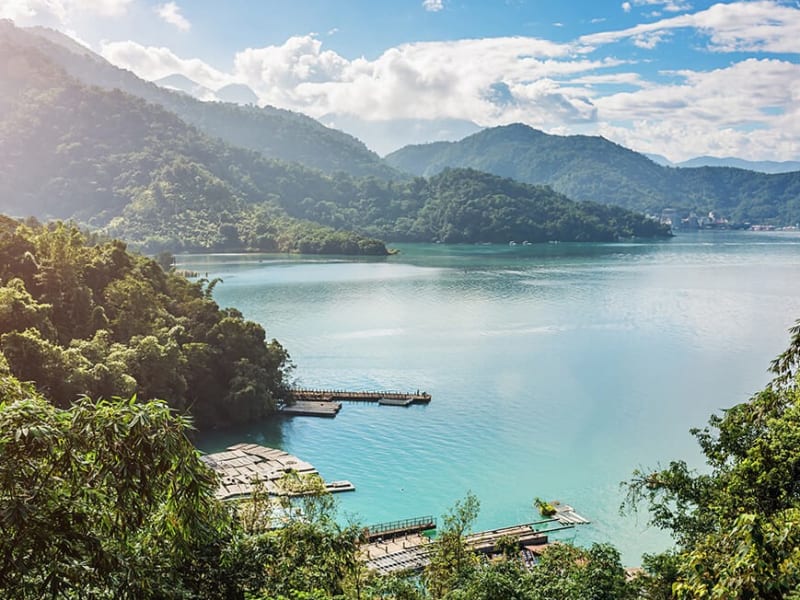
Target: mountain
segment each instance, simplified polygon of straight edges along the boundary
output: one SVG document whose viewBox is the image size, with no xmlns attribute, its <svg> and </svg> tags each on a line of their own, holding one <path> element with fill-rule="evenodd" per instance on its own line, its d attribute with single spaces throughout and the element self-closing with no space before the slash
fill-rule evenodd
<svg viewBox="0 0 800 600">
<path fill-rule="evenodd" d="M 669 166 L 667 167 L 676 166 L 670 160 L 662 155 L 658 154 L 650 153 L 644 153 L 644 157 L 645 156 L 654 162 L 662 166 Z"/>
<path fill-rule="evenodd" d="M 728 167 L 773 174 L 800 171 L 800 161 L 785 161 L 781 162 L 773 161 L 751 161 L 733 157 L 720 158 L 709 156 L 700 156 L 677 164 L 676 166 L 683 168 L 714 167 Z"/>
<path fill-rule="evenodd" d="M 219 101 L 224 102 L 247 105 L 250 104 L 256 105 L 259 99 L 255 92 L 248 86 L 244 84 L 231 83 L 216 90 L 216 97 Z"/>
<path fill-rule="evenodd" d="M 0 105 L 7 107 L 0 115 L 0 211 L 16 215 L 74 219 L 116 237 L 135 242 L 150 251 L 252 248 L 262 250 L 362 254 L 386 254 L 385 246 L 369 236 L 402 241 L 505 242 L 512 240 L 609 241 L 625 237 L 665 236 L 667 230 L 643 215 L 590 203 L 576 203 L 546 187 L 528 185 L 471 170 L 449 170 L 431 179 L 381 180 L 374 177 L 355 178 L 341 172 L 330 175 L 299 165 L 278 161 L 209 137 L 164 108 L 118 90 L 109 91 L 79 83 L 36 49 L 18 47 L 0 37 Z"/>
<path fill-rule="evenodd" d="M 244 84 L 228 84 L 215 91 L 200 84 L 181 74 L 173 74 L 154 81 L 155 84 L 163 88 L 184 93 L 198 100 L 209 102 L 213 101 L 245 105 L 258 104 L 258 97 L 250 87 Z"/>
<path fill-rule="evenodd" d="M 406 147 L 385 157 L 386 162 L 398 169 L 427 177 L 448 168 L 473 168 L 530 183 L 551 185 L 554 189 L 574 199 L 620 205 L 634 210 L 658 214 L 667 206 L 685 212 L 715 210 L 736 221 L 781 224 L 794 224 L 800 221 L 800 173 L 764 174 L 734 168 L 706 167 L 695 169 L 680 169 L 661 166 L 645 156 L 600 137 L 548 135 L 520 123 L 483 130 L 456 142 L 444 142 Z"/>
<path fill-rule="evenodd" d="M 361 254 L 386 254 L 385 246 L 377 240 L 292 217 L 286 207 L 324 195 L 331 181 L 317 170 L 265 158 L 254 151 L 232 147 L 197 130 L 163 108 L 117 90 L 109 91 L 80 84 L 36 50 L 15 46 L 0 38 L 0 105 L 6 109 L 0 112 L 0 211 L 17 216 L 71 219 L 137 244 L 148 251 L 246 248 L 287 252 Z"/>
<path fill-rule="evenodd" d="M 85 83 L 109 90 L 118 89 L 164 107 L 211 136 L 218 137 L 230 144 L 257 151 L 268 157 L 299 163 L 328 172 L 342 171 L 356 175 L 370 175 L 385 178 L 395 178 L 401 176 L 382 162 L 379 156 L 367 148 L 363 143 L 344 133 L 327 127 L 306 115 L 272 107 L 240 106 L 228 103 L 200 101 L 184 93 L 174 92 L 145 81 L 128 71 L 120 69 L 63 34 L 42 28 L 20 29 L 8 20 L 0 20 L 0 38 L 18 48 L 34 48 L 73 77 Z"/>
<path fill-rule="evenodd" d="M 214 91 L 200 84 L 181 74 L 173 74 L 166 77 L 154 81 L 155 84 L 169 90 L 181 92 L 200 100 L 207 101 L 217 99 Z"/>
<path fill-rule="evenodd" d="M 328 114 L 318 119 L 326 125 L 344 131 L 363 141 L 368 147 L 381 155 L 387 154 L 407 145 L 427 143 L 435 141 L 448 141 L 457 140 L 481 130 L 480 126 L 470 121 L 458 119 L 416 119 L 366 120 L 354 115 Z"/>
</svg>

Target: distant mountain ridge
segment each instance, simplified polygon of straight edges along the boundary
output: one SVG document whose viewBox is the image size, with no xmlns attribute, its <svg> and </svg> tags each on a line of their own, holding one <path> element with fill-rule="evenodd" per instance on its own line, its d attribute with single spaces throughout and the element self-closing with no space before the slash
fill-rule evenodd
<svg viewBox="0 0 800 600">
<path fill-rule="evenodd" d="M 80 81 L 109 90 L 118 89 L 162 106 L 178 115 L 183 120 L 208 134 L 234 145 L 258 151 L 265 156 L 298 163 L 328 172 L 343 171 L 357 176 L 370 175 L 386 178 L 394 178 L 402 176 L 389 167 L 360 141 L 347 134 L 327 127 L 306 115 L 272 107 L 241 106 L 229 103 L 203 102 L 185 93 L 171 91 L 141 79 L 132 73 L 117 67 L 60 32 L 43 28 L 24 29 L 15 27 L 10 20 L 0 20 L 0 37 L 19 47 L 35 48 L 55 64 Z M 222 93 L 237 93 L 235 87 Z"/>
<path fill-rule="evenodd" d="M 472 168 L 529 183 L 550 185 L 556 190 L 576 200 L 601 202 L 658 215 L 664 208 L 671 207 L 687 212 L 716 210 L 737 221 L 760 223 L 793 224 L 800 222 L 800 172 L 766 174 L 726 167 L 676 168 L 662 166 L 645 156 L 600 137 L 550 135 L 522 124 L 514 124 L 484 130 L 456 142 L 442 142 L 406 147 L 386 156 L 385 160 L 396 169 L 427 177 L 448 168 Z"/>
<path fill-rule="evenodd" d="M 800 161 L 753 161 L 732 157 L 728 157 L 722 158 L 710 156 L 700 156 L 676 164 L 675 166 L 683 168 L 714 167 L 724 167 L 735 168 L 771 174 L 800 171 Z"/>
</svg>

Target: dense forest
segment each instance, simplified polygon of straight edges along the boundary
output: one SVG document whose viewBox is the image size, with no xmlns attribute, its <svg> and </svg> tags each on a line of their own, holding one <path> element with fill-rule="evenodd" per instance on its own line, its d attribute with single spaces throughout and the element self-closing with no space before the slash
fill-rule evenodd
<svg viewBox="0 0 800 600">
<path fill-rule="evenodd" d="M 704 214 L 714 209 L 735 221 L 786 225 L 800 223 L 800 172 L 767 174 L 727 167 L 673 168 L 659 165 L 642 155 L 600 137 L 548 135 L 521 123 L 484 130 L 457 142 L 443 142 L 405 147 L 387 156 L 386 161 L 397 169 L 421 176 L 429 176 L 448 168 L 472 168 L 534 184 L 546 184 L 571 198 L 623 206 L 629 209 L 658 215 L 667 207 Z"/>
<path fill-rule="evenodd" d="M 342 172 L 330 175 L 303 166 L 268 159 L 256 152 L 235 147 L 209 137 L 162 108 L 119 91 L 109 91 L 80 84 L 34 48 L 22 51 L 0 37 L 0 60 L 5 87 L 0 88 L 0 104 L 6 108 L 0 120 L 0 194 L 5 212 L 20 216 L 73 219 L 151 252 L 172 251 L 253 249 L 263 251 L 358 254 L 386 254 L 385 245 L 374 238 L 402 241 L 488 242 L 529 241 L 611 241 L 622 238 L 664 236 L 667 230 L 638 214 L 590 203 L 575 203 L 545 187 L 525 185 L 469 170 L 453 170 L 430 179 L 383 180 L 373 177 L 355 178 Z"/>
<path fill-rule="evenodd" d="M 178 275 L 166 272 L 153 260 L 129 253 L 121 242 L 90 240 L 73 226 L 61 224 L 27 226 L 3 217 L 0 223 L 0 349 L 4 366 L 20 380 L 34 382 L 38 391 L 57 406 L 66 407 L 81 395 L 103 397 L 136 395 L 142 400 L 165 398 L 173 409 L 192 414 L 198 427 L 215 427 L 249 421 L 272 412 L 286 385 L 286 375 L 291 366 L 287 352 L 275 341 L 267 342 L 263 327 L 245 320 L 236 309 L 220 309 L 210 296 L 215 283 L 202 280 L 193 283 Z"/>
<path fill-rule="evenodd" d="M 800 324 L 787 351 L 772 364 L 776 379 L 750 400 L 711 418 L 709 428 L 694 431 L 708 464 L 701 474 L 677 460 L 665 468 L 637 471 L 628 485 L 630 507 L 645 507 L 653 523 L 671 532 L 676 546 L 671 552 L 643 557 L 642 571 L 628 578 L 613 546 L 596 544 L 586 549 L 563 543 L 549 545 L 535 566 L 526 568 L 513 541 L 501 544 L 500 555 L 490 562 L 471 551 L 465 541 L 481 505 L 471 493 L 444 515 L 424 571 L 383 576 L 367 570 L 359 555 L 363 529 L 356 523 L 342 524 L 330 495 L 318 491 L 300 500 L 302 513 L 286 512 L 287 499 L 276 505 L 261 492 L 236 504 L 214 500 L 215 479 L 186 437 L 191 423 L 160 402 L 80 399 L 57 408 L 30 385 L 19 382 L 0 358 L 0 550 L 5 562 L 0 574 L 0 595 L 21 600 L 41 598 L 334 600 L 584 600 L 588 598 L 657 600 L 703 598 L 778 600 L 800 598 L 800 438 L 800 392 L 797 385 L 800 360 Z M 16 304 L 19 314 L 30 320 L 47 310 L 26 300 Z M 146 376 L 157 379 L 166 372 L 159 363 Z M 282 516 L 283 526 L 271 525 L 277 510 Z"/>
</svg>

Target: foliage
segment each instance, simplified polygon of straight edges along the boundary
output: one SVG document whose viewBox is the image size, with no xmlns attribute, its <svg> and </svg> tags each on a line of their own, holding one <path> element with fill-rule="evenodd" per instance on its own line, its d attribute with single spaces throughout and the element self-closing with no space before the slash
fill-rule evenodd
<svg viewBox="0 0 800 600">
<path fill-rule="evenodd" d="M 679 545 L 678 560 L 655 565 L 657 577 L 673 582 L 672 591 L 677 597 L 764 598 L 782 598 L 800 586 L 800 399 L 795 369 L 797 328 L 793 328 L 793 345 L 772 365 L 777 379 L 747 402 L 728 409 L 722 416 L 712 415 L 709 428 L 693 431 L 705 455 L 708 468 L 700 473 L 690 470 L 684 462 L 676 461 L 664 468 L 648 472 L 637 471 L 628 486 L 630 507 L 645 502 L 655 525 L 671 531 Z"/>
<path fill-rule="evenodd" d="M 142 400 L 164 398 L 176 409 L 193 414 L 199 426 L 206 427 L 249 421 L 269 413 L 284 390 L 284 377 L 290 366 L 287 353 L 276 341 L 266 342 L 264 330 L 233 309 L 220 309 L 210 297 L 213 284 L 203 280 L 193 283 L 174 273 L 167 273 L 153 260 L 128 253 L 122 242 L 110 241 L 91 244 L 77 228 L 62 223 L 31 228 L 9 220 L 0 231 L 0 349 L 14 375 L 34 385 L 57 406 L 66 407 L 82 394 L 98 397 L 138 395 Z"/>
<path fill-rule="evenodd" d="M 549 517 L 556 514 L 557 510 L 552 504 L 537 497 L 535 498 L 533 503 L 535 508 L 538 510 L 541 515 L 545 517 Z"/>
<path fill-rule="evenodd" d="M 217 479 L 201 462 L 185 434 L 189 426 L 187 419 L 173 415 L 164 402 L 138 403 L 136 399 L 93 402 L 85 398 L 62 411 L 10 376 L 0 376 L 0 551 L 4 565 L 0 573 L 0 596 L 12 598 L 187 598 L 195 596 L 209 576 L 197 577 L 195 571 L 207 573 L 217 568 L 211 547 L 229 535 L 231 520 L 213 497 Z"/>
<path fill-rule="evenodd" d="M 800 221 L 800 172 L 771 175 L 732 168 L 716 167 L 682 169 L 660 166 L 646 157 L 600 137 L 548 135 L 522 124 L 513 124 L 484 130 L 459 141 L 405 147 L 387 156 L 385 160 L 393 167 L 420 176 L 430 176 L 449 168 L 471 168 L 533 184 L 546 184 L 575 200 L 622 206 L 632 210 L 660 214 L 663 208 L 671 207 L 688 212 L 693 210 L 702 215 L 713 209 L 736 221 L 793 225 Z"/>
<path fill-rule="evenodd" d="M 443 517 L 443 525 L 438 532 L 430 557 L 430 562 L 425 571 L 425 579 L 428 590 L 433 598 L 443 598 L 451 591 L 458 588 L 463 581 L 470 576 L 477 564 L 477 556 L 468 549 L 465 537 L 478 515 L 480 504 L 478 498 L 470 492 L 463 500 L 457 501 L 453 508 Z"/>
</svg>

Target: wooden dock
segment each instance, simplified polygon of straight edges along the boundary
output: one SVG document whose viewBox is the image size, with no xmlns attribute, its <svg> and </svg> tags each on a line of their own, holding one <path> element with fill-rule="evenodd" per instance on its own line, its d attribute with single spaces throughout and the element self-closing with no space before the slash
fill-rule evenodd
<svg viewBox="0 0 800 600">
<path fill-rule="evenodd" d="M 546 535 L 533 529 L 532 524 L 522 524 L 509 527 L 486 531 L 470 535 L 466 537 L 466 544 L 473 550 L 485 554 L 492 554 L 496 552 L 496 548 L 499 541 L 504 538 L 510 538 L 515 540 L 520 547 L 527 546 L 534 546 L 547 543 L 548 539 Z"/>
<path fill-rule="evenodd" d="M 201 460 L 219 475 L 219 487 L 215 495 L 222 500 L 226 500 L 249 497 L 257 485 L 261 485 L 270 496 L 296 496 L 304 493 L 284 488 L 281 483 L 288 473 L 293 472 L 301 477 L 314 476 L 319 477 L 318 471 L 310 464 L 284 451 L 253 444 L 243 443 L 228 447 L 226 451 L 201 456 Z M 326 490 L 332 493 L 356 490 L 351 482 L 344 480 L 324 483 Z"/>
<path fill-rule="evenodd" d="M 335 401 L 362 402 L 375 402 L 383 404 L 399 405 L 418 404 L 428 404 L 431 400 L 431 395 L 425 392 L 408 393 L 395 391 L 354 391 L 310 389 L 293 389 L 288 391 L 287 404 L 299 401 L 306 401 L 329 402 Z"/>
<path fill-rule="evenodd" d="M 382 574 L 409 570 L 420 571 L 429 563 L 432 544 L 430 540 L 418 532 L 407 531 L 389 537 L 388 532 L 403 530 L 402 521 L 375 526 L 375 530 L 385 528 L 388 533 L 384 536 L 369 536 L 370 542 L 361 547 L 361 559 L 369 569 L 377 571 Z M 496 553 L 498 542 L 504 538 L 514 539 L 522 552 L 544 547 L 548 542 L 548 536 L 533 529 L 533 524 L 521 524 L 513 526 L 471 534 L 465 538 L 467 546 L 474 551 L 482 554 L 489 555 Z M 406 521 L 423 521 L 432 517 L 420 517 Z"/>
</svg>

